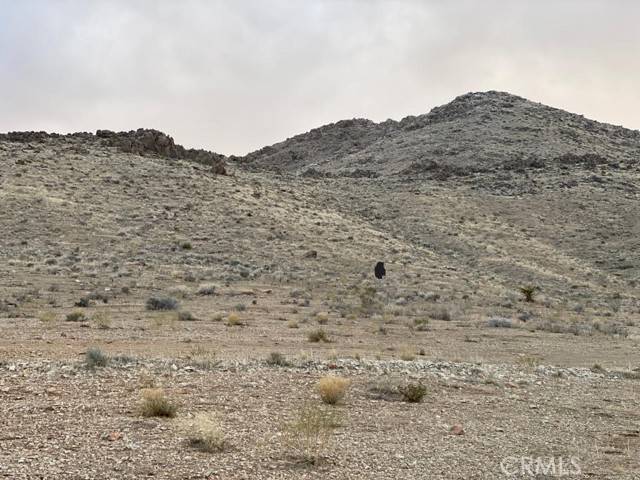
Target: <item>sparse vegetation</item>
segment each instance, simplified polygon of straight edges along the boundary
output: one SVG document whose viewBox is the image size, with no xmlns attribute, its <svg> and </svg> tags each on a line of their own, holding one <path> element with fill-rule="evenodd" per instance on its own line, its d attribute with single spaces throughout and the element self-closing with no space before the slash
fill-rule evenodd
<svg viewBox="0 0 640 480">
<path fill-rule="evenodd" d="M 322 329 L 316 329 L 311 331 L 307 334 L 307 338 L 309 342 L 313 343 L 317 343 L 322 342 L 327 343 L 331 342 L 326 332 Z"/>
<path fill-rule="evenodd" d="M 84 322 L 88 320 L 88 319 L 84 313 L 79 311 L 75 311 L 66 315 L 65 320 L 69 322 Z"/>
<path fill-rule="evenodd" d="M 162 311 L 177 310 L 179 307 L 179 302 L 175 298 L 171 297 L 150 297 L 146 303 L 146 309 L 152 311 Z"/>
<path fill-rule="evenodd" d="M 105 312 L 97 312 L 92 318 L 97 327 L 104 330 L 110 329 L 112 324 L 110 316 Z"/>
<path fill-rule="evenodd" d="M 197 413 L 194 418 L 183 423 L 183 429 L 188 440 L 191 446 L 205 452 L 211 453 L 216 452 L 222 452 L 228 444 L 225 435 L 218 417 L 215 413 L 207 412 L 209 413 Z"/>
<path fill-rule="evenodd" d="M 536 291 L 540 289 L 536 286 L 527 285 L 529 286 L 524 286 L 519 288 L 519 290 L 523 296 L 525 301 L 531 303 L 535 301 L 535 297 Z"/>
<path fill-rule="evenodd" d="M 421 402 L 423 398 L 426 394 L 427 390 L 425 386 L 419 383 L 409 383 L 405 385 L 398 387 L 398 391 L 402 396 L 403 400 L 410 403 L 417 403 Z"/>
<path fill-rule="evenodd" d="M 88 349 L 85 355 L 85 363 L 88 368 L 106 367 L 109 362 L 109 357 L 99 349 L 94 347 L 89 349 Z"/>
<path fill-rule="evenodd" d="M 43 311 L 38 314 L 38 320 L 45 324 L 50 324 L 56 321 L 56 315 L 54 312 L 50 311 Z"/>
<path fill-rule="evenodd" d="M 399 355 L 400 355 L 401 360 L 406 361 L 411 361 L 415 360 L 415 351 L 410 347 L 406 347 L 402 348 Z"/>
<path fill-rule="evenodd" d="M 177 406 L 166 397 L 164 390 L 156 388 L 152 389 L 144 389 L 142 392 L 141 414 L 146 417 L 167 417 L 171 418 L 175 416 L 177 411 Z"/>
<path fill-rule="evenodd" d="M 198 289 L 197 294 L 203 296 L 211 296 L 215 294 L 216 290 L 216 286 L 212 284 L 202 284 Z"/>
<path fill-rule="evenodd" d="M 329 445 L 333 430 L 339 423 L 336 413 L 328 411 L 317 406 L 308 405 L 301 408 L 293 421 L 285 426 L 284 431 L 284 439 L 286 445 L 296 457 L 310 464 L 316 464 L 321 460 Z"/>
<path fill-rule="evenodd" d="M 513 324 L 512 320 L 508 318 L 502 317 L 490 317 L 487 322 L 487 326 L 493 328 L 512 328 Z"/>
<path fill-rule="evenodd" d="M 233 312 L 228 315 L 227 320 L 226 322 L 227 326 L 240 326 L 243 324 L 238 314 L 234 312 Z"/>
<path fill-rule="evenodd" d="M 182 310 L 177 313 L 177 319 L 180 321 L 195 321 L 198 319 L 189 311 Z"/>
<path fill-rule="evenodd" d="M 282 353 L 276 352 L 271 352 L 268 357 L 266 361 L 267 365 L 285 367 L 290 365 L 290 363 Z"/>
<path fill-rule="evenodd" d="M 324 403 L 332 405 L 336 404 L 343 399 L 350 384 L 349 379 L 332 376 L 327 376 L 320 379 L 318 386 L 319 393 L 321 398 Z"/>
</svg>

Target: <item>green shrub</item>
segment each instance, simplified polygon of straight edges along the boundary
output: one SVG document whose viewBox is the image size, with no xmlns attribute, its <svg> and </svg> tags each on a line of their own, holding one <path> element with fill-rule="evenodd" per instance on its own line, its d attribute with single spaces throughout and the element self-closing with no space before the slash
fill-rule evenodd
<svg viewBox="0 0 640 480">
<path fill-rule="evenodd" d="M 104 367 L 108 365 L 109 361 L 109 357 L 99 349 L 94 347 L 86 351 L 85 357 L 85 362 L 87 367 L 89 368 Z"/>
<path fill-rule="evenodd" d="M 421 402 L 427 391 L 426 387 L 419 383 L 410 383 L 406 385 L 398 387 L 398 391 L 402 396 L 404 401 L 412 403 L 417 403 Z"/>
</svg>

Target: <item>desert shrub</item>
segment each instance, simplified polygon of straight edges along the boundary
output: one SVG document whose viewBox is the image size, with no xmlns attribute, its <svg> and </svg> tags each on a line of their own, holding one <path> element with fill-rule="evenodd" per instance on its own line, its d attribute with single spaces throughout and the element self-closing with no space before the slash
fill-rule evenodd
<svg viewBox="0 0 640 480">
<path fill-rule="evenodd" d="M 322 329 L 315 329 L 317 330 L 310 331 L 307 336 L 308 341 L 312 343 L 318 343 L 320 342 L 329 343 L 330 341 L 326 332 Z"/>
<path fill-rule="evenodd" d="M 165 395 L 164 391 L 161 389 L 145 389 L 142 393 L 141 414 L 146 417 L 174 417 L 177 411 L 177 406 L 170 401 Z"/>
<path fill-rule="evenodd" d="M 409 347 L 404 347 L 400 352 L 400 356 L 401 360 L 406 361 L 413 361 L 415 358 L 415 354 L 414 350 Z"/>
<path fill-rule="evenodd" d="M 75 307 L 86 308 L 90 306 L 90 300 L 88 296 L 83 296 L 85 297 L 82 297 L 76 302 L 74 304 Z"/>
<path fill-rule="evenodd" d="M 228 325 L 226 326 L 241 326 L 242 322 L 239 315 L 233 312 L 228 315 L 226 324 Z"/>
<path fill-rule="evenodd" d="M 198 319 L 189 311 L 186 311 L 182 310 L 184 311 L 179 311 L 177 314 L 177 319 L 180 321 L 194 321 Z"/>
<path fill-rule="evenodd" d="M 516 362 L 520 365 L 527 367 L 532 368 L 539 366 L 541 363 L 541 358 L 537 356 L 533 355 L 520 355 L 516 360 Z"/>
<path fill-rule="evenodd" d="M 218 312 L 214 314 L 213 315 L 211 319 L 215 322 L 219 322 L 223 320 L 224 319 L 224 315 L 222 312 Z"/>
<path fill-rule="evenodd" d="M 37 318 L 43 323 L 52 323 L 56 320 L 56 316 L 54 312 L 50 311 L 45 311 L 39 313 Z"/>
<path fill-rule="evenodd" d="M 418 331 L 429 331 L 430 329 L 429 324 L 429 320 L 426 318 L 415 318 L 413 324 L 413 328 Z"/>
<path fill-rule="evenodd" d="M 198 289 L 197 294 L 203 296 L 209 296 L 214 295 L 216 290 L 216 286 L 211 284 L 202 284 Z"/>
<path fill-rule="evenodd" d="M 447 321 L 451 321 L 452 317 L 450 311 L 445 308 L 442 308 L 431 312 L 429 315 L 432 319 L 436 320 Z"/>
<path fill-rule="evenodd" d="M 350 384 L 349 379 L 333 376 L 325 376 L 319 380 L 318 386 L 318 390 L 321 398 L 324 403 L 332 405 L 336 404 L 341 401 L 344 397 Z"/>
<path fill-rule="evenodd" d="M 596 322 L 593 322 L 592 327 L 597 331 L 606 335 L 613 336 L 619 336 L 625 338 L 627 337 L 629 333 L 627 328 L 622 325 L 618 324 L 612 324 Z"/>
<path fill-rule="evenodd" d="M 190 297 L 191 293 L 191 290 L 185 285 L 177 285 L 167 288 L 167 292 L 171 295 L 175 297 L 186 299 L 186 298 Z"/>
<path fill-rule="evenodd" d="M 299 328 L 299 325 L 297 321 L 293 320 L 292 320 L 288 322 L 287 325 L 288 328 L 295 329 Z"/>
<path fill-rule="evenodd" d="M 180 243 L 180 247 L 184 250 L 191 250 L 193 247 L 191 242 L 187 241 Z"/>
<path fill-rule="evenodd" d="M 105 304 L 109 302 L 110 298 L 110 297 L 107 293 L 99 292 L 92 292 L 86 297 L 90 300 L 93 300 L 100 301 Z"/>
<path fill-rule="evenodd" d="M 234 309 L 239 312 L 243 312 L 246 311 L 247 308 L 245 304 L 239 304 L 235 305 Z"/>
<path fill-rule="evenodd" d="M 325 312 L 320 312 L 316 313 L 316 321 L 321 325 L 326 325 L 328 322 L 328 318 L 329 320 L 328 314 Z"/>
<path fill-rule="evenodd" d="M 138 360 L 137 358 L 132 356 L 123 354 L 119 354 L 109 358 L 109 363 L 113 365 L 124 365 L 135 364 L 139 361 Z"/>
<path fill-rule="evenodd" d="M 384 377 L 382 378 L 371 382 L 368 387 L 368 391 L 372 398 L 379 400 L 386 400 L 390 401 L 399 399 L 400 394 L 399 391 L 398 381 Z"/>
<path fill-rule="evenodd" d="M 108 365 L 109 361 L 109 357 L 99 349 L 94 347 L 86 351 L 85 357 L 85 363 L 88 368 L 104 367 Z"/>
<path fill-rule="evenodd" d="M 266 362 L 268 365 L 275 366 L 285 367 L 290 365 L 290 363 L 282 353 L 276 352 L 271 352 L 267 358 Z"/>
<path fill-rule="evenodd" d="M 501 317 L 490 317 L 487 322 L 487 326 L 493 328 L 511 328 L 513 325 L 512 320 L 507 318 Z"/>
<path fill-rule="evenodd" d="M 97 327 L 101 329 L 106 329 L 104 330 L 111 328 L 111 319 L 107 313 L 105 312 L 99 312 L 94 315 L 92 319 L 95 323 Z"/>
<path fill-rule="evenodd" d="M 421 402 L 423 398 L 426 394 L 427 390 L 425 386 L 419 383 L 409 383 L 405 385 L 398 387 L 398 392 L 401 394 L 404 401 L 412 403 L 417 403 Z"/>
<path fill-rule="evenodd" d="M 538 287 L 534 286 L 524 286 L 519 288 L 519 290 L 523 296 L 525 301 L 528 302 L 534 302 L 535 300 L 535 294 L 538 289 Z"/>
<path fill-rule="evenodd" d="M 283 437 L 287 445 L 293 452 L 296 456 L 309 463 L 314 464 L 318 463 L 328 448 L 331 438 L 333 429 L 337 427 L 339 423 L 336 413 L 332 411 L 330 412 L 317 406 L 304 406 L 299 411 L 296 417 L 292 422 L 285 426 Z"/>
<path fill-rule="evenodd" d="M 175 298 L 169 297 L 150 297 L 146 303 L 146 309 L 152 311 L 156 311 L 177 310 L 179 306 L 179 302 Z"/>
<path fill-rule="evenodd" d="M 221 424 L 216 414 L 212 413 L 198 413 L 192 420 L 183 422 L 183 427 L 186 436 L 191 446 L 205 452 L 213 453 L 214 452 L 220 452 L 224 450 L 227 443 Z"/>
<path fill-rule="evenodd" d="M 366 315 L 370 315 L 381 312 L 384 308 L 384 304 L 377 298 L 377 292 L 375 287 L 371 286 L 363 286 L 358 289 L 358 295 L 360 302 L 360 309 L 362 313 Z"/>
<path fill-rule="evenodd" d="M 87 321 L 87 318 L 83 312 L 78 311 L 74 311 L 66 315 L 65 320 L 71 322 L 83 322 Z"/>
</svg>

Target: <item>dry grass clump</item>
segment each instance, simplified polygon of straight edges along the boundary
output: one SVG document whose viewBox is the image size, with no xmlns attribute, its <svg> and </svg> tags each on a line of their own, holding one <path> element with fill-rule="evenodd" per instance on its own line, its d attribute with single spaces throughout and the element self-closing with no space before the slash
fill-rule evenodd
<svg viewBox="0 0 640 480">
<path fill-rule="evenodd" d="M 48 324 L 54 323 L 56 319 L 56 315 L 54 312 L 50 311 L 43 311 L 45 312 L 40 312 L 37 317 L 39 321 L 43 323 Z"/>
<path fill-rule="evenodd" d="M 177 411 L 177 406 L 170 401 L 166 396 L 163 389 L 157 388 L 152 389 L 146 389 L 142 391 L 142 402 L 140 408 L 142 415 L 146 417 L 167 417 L 171 418 L 175 416 Z"/>
<path fill-rule="evenodd" d="M 330 342 L 329 338 L 326 332 L 322 329 L 317 329 L 308 333 L 307 338 L 309 342 L 313 343 L 317 343 L 321 342 L 328 343 Z"/>
<path fill-rule="evenodd" d="M 228 444 L 218 416 L 214 412 L 197 413 L 192 420 L 183 422 L 183 429 L 188 440 L 191 446 L 205 452 L 213 453 L 223 451 Z"/>
<path fill-rule="evenodd" d="M 210 284 L 202 284 L 198 289 L 197 294 L 201 296 L 210 296 L 215 294 L 216 290 L 216 285 Z"/>
<path fill-rule="evenodd" d="M 401 348 L 400 355 L 401 360 L 406 361 L 413 361 L 415 358 L 415 352 L 412 348 L 408 347 L 406 347 L 402 349 Z"/>
<path fill-rule="evenodd" d="M 66 315 L 65 320 L 71 322 L 83 322 L 87 321 L 87 317 L 86 316 L 83 312 L 79 311 L 75 311 Z"/>
<path fill-rule="evenodd" d="M 271 352 L 267 358 L 266 363 L 271 366 L 278 366 L 283 367 L 290 366 L 290 363 L 282 353 L 276 352 Z"/>
<path fill-rule="evenodd" d="M 177 313 L 177 320 L 180 321 L 194 321 L 198 320 L 190 311 L 182 310 L 178 312 Z"/>
<path fill-rule="evenodd" d="M 111 323 L 112 325 L 111 319 L 107 313 L 105 312 L 99 312 L 94 315 L 92 319 L 95 323 L 98 328 L 106 330 L 111 328 Z"/>
<path fill-rule="evenodd" d="M 283 438 L 286 444 L 295 456 L 310 464 L 316 464 L 321 460 L 329 445 L 332 434 L 332 430 L 339 425 L 338 417 L 335 412 L 330 412 L 317 406 L 304 406 L 299 411 L 296 417 L 292 422 L 285 426 Z"/>
<path fill-rule="evenodd" d="M 325 376 L 319 380 L 318 387 L 320 396 L 323 402 L 327 404 L 334 405 L 341 401 L 345 396 L 348 388 L 351 382 L 348 379 L 334 376 Z"/>
<path fill-rule="evenodd" d="M 191 290 L 185 285 L 178 285 L 171 287 L 167 290 L 169 294 L 173 295 L 173 296 L 185 299 L 190 297 L 189 296 L 191 295 Z"/>
<path fill-rule="evenodd" d="M 240 318 L 240 317 L 237 313 L 233 312 L 228 315 L 226 323 L 227 326 L 239 326 L 243 325 L 243 323 Z"/>
</svg>

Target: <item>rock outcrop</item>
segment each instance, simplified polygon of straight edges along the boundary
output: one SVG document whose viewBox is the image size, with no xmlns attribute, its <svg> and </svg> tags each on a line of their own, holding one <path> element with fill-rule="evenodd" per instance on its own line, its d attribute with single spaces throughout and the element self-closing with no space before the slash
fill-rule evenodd
<svg viewBox="0 0 640 480">
<path fill-rule="evenodd" d="M 82 132 L 67 134 L 59 134 L 40 131 L 9 132 L 0 135 L 0 141 L 4 141 L 24 143 L 42 143 L 50 141 L 69 140 L 80 140 L 84 143 L 89 144 L 93 142 L 106 146 L 113 147 L 123 152 L 139 155 L 156 155 L 167 158 L 188 160 L 211 166 L 214 173 L 219 174 L 226 174 L 225 156 L 220 154 L 200 149 L 187 149 L 175 143 L 172 137 L 162 132 L 151 129 L 139 129 L 127 132 L 115 132 L 107 130 L 98 130 L 95 135 L 87 132 Z"/>
</svg>

